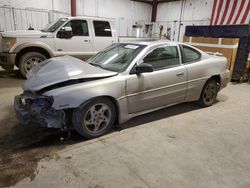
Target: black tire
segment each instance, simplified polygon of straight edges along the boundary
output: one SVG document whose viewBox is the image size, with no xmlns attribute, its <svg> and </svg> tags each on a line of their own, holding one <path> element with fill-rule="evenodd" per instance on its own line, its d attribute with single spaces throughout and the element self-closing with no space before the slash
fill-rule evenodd
<svg viewBox="0 0 250 188">
<path fill-rule="evenodd" d="M 38 52 L 29 52 L 25 53 L 25 54 L 21 56 L 19 63 L 19 70 L 22 76 L 26 78 L 26 75 L 29 70 L 35 65 L 33 64 L 39 63 L 45 60 L 46 59 L 47 59 L 44 55 Z"/>
<path fill-rule="evenodd" d="M 83 104 L 79 107 L 73 111 L 72 120 L 73 126 L 76 130 L 79 133 L 86 138 L 95 138 L 103 135 L 109 132 L 112 128 L 114 124 L 116 116 L 116 110 L 114 105 L 113 102 L 106 98 L 98 98 L 87 102 Z"/>
<path fill-rule="evenodd" d="M 198 102 L 199 105 L 203 107 L 207 107 L 213 105 L 215 103 L 219 89 L 218 84 L 214 79 L 209 79 L 204 86 L 199 99 Z"/>
</svg>

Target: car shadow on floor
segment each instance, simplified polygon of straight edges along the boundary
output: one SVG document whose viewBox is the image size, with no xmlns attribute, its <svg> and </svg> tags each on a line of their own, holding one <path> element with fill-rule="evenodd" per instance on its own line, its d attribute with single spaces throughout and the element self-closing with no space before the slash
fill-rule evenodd
<svg viewBox="0 0 250 188">
<path fill-rule="evenodd" d="M 115 127 L 115 130 L 120 131 L 124 129 L 126 129 L 148 123 L 155 121 L 178 115 L 188 112 L 200 109 L 202 108 L 199 106 L 194 102 L 190 102 L 188 103 L 184 103 L 176 105 L 166 108 L 152 112 L 142 115 L 135 117 L 128 121 L 122 124 Z"/>
</svg>

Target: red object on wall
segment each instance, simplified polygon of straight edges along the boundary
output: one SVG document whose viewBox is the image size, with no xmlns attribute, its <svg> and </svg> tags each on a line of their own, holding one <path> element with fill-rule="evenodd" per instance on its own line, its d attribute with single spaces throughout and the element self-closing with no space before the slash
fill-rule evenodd
<svg viewBox="0 0 250 188">
<path fill-rule="evenodd" d="M 211 25 L 227 25 L 244 24 L 248 24 L 250 19 L 250 0 L 214 0 L 214 2 L 211 15 L 210 24 Z"/>
<path fill-rule="evenodd" d="M 76 16 L 76 0 L 71 0 L 71 16 Z"/>
</svg>

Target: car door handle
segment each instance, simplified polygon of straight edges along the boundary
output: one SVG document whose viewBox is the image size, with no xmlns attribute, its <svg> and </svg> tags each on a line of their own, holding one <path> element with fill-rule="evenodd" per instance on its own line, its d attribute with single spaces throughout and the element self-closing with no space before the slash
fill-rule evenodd
<svg viewBox="0 0 250 188">
<path fill-rule="evenodd" d="M 90 40 L 84 40 L 84 42 L 90 42 Z"/>
<path fill-rule="evenodd" d="M 183 76 L 184 74 L 184 72 L 179 72 L 175 75 L 177 76 L 180 77 L 178 76 Z"/>
</svg>

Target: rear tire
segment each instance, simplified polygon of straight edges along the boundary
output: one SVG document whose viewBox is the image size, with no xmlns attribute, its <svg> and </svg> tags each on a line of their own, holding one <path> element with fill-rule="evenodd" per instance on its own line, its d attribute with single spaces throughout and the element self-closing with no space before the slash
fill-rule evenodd
<svg viewBox="0 0 250 188">
<path fill-rule="evenodd" d="M 31 70 L 31 69 L 34 65 L 39 63 L 45 60 L 46 59 L 47 59 L 44 55 L 38 52 L 28 52 L 21 56 L 19 63 L 19 70 L 22 76 L 26 78 L 26 75 L 29 70 Z"/>
<path fill-rule="evenodd" d="M 203 107 L 207 107 L 213 105 L 215 103 L 219 89 L 218 84 L 214 79 L 209 79 L 204 86 L 200 96 L 200 99 L 198 100 L 198 104 Z"/>
<path fill-rule="evenodd" d="M 73 111 L 72 120 L 73 126 L 76 130 L 78 133 L 87 138 L 95 138 L 103 135 L 109 132 L 112 128 L 114 124 L 116 116 L 116 110 L 114 105 L 109 99 L 103 98 L 97 98 L 81 105 L 81 106 Z"/>
</svg>

